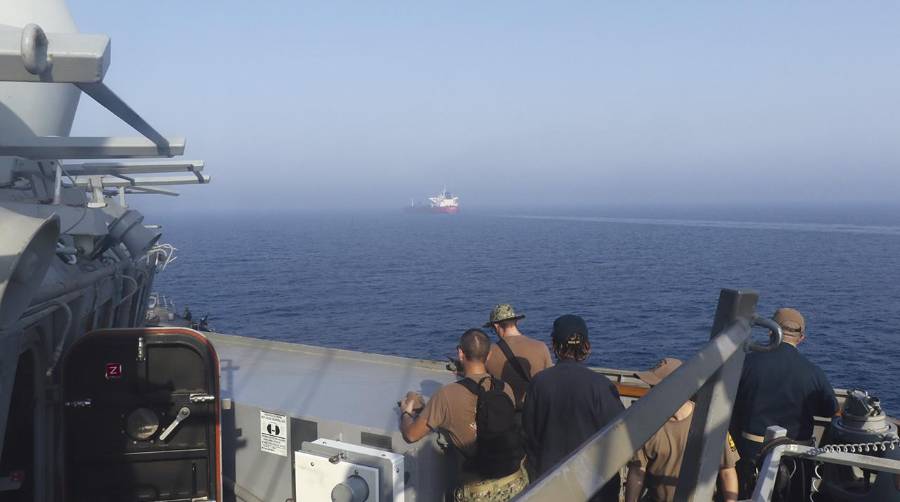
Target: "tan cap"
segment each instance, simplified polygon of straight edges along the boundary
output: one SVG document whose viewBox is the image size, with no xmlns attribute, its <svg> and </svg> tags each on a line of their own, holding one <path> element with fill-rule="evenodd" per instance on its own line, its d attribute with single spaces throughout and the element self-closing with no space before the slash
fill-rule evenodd
<svg viewBox="0 0 900 502">
<path fill-rule="evenodd" d="M 805 320 L 802 314 L 794 308 L 780 308 L 774 313 L 773 318 L 774 321 L 781 326 L 785 336 L 799 336 L 805 334 Z"/>
<path fill-rule="evenodd" d="M 649 385 L 653 386 L 657 385 L 682 365 L 682 361 L 678 359 L 668 357 L 661 360 L 655 367 L 648 371 L 637 372 L 633 375 Z"/>
</svg>

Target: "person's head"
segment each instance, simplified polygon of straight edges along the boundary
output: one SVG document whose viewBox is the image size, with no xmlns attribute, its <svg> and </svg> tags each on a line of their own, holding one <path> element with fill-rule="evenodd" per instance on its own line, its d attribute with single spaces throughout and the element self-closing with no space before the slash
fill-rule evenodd
<svg viewBox="0 0 900 502">
<path fill-rule="evenodd" d="M 568 314 L 557 318 L 554 322 L 551 336 L 553 348 L 556 355 L 559 360 L 568 360 L 583 361 L 590 355 L 591 347 L 588 336 L 588 330 L 585 322 L 580 316 Z"/>
<path fill-rule="evenodd" d="M 458 348 L 458 356 L 463 365 L 472 364 L 485 364 L 487 357 L 490 350 L 491 343 L 488 337 L 482 330 L 472 328 L 466 331 L 460 338 Z"/>
<path fill-rule="evenodd" d="M 498 304 L 492 310 L 490 314 L 489 319 L 483 326 L 485 328 L 493 328 L 496 333 L 500 336 L 517 329 L 517 324 L 518 320 L 526 317 L 522 314 L 517 314 L 514 309 L 510 304 Z"/>
<path fill-rule="evenodd" d="M 805 320 L 802 314 L 794 308 L 780 308 L 773 314 L 773 319 L 782 329 L 783 337 L 783 341 L 796 346 L 805 339 Z"/>
<path fill-rule="evenodd" d="M 511 319 L 498 322 L 491 323 L 491 327 L 497 335 L 502 337 L 507 335 L 511 333 L 517 333 L 518 331 L 517 325 L 518 321 L 515 319 Z"/>
</svg>

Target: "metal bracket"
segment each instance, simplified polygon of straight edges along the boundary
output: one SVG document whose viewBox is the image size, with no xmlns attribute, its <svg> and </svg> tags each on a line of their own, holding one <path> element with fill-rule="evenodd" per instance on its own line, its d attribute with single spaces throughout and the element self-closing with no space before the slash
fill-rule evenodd
<svg viewBox="0 0 900 502">
<path fill-rule="evenodd" d="M 199 403 L 212 402 L 216 400 L 216 398 L 214 395 L 201 393 L 189 394 L 189 401 L 193 403 Z"/>
<path fill-rule="evenodd" d="M 73 175 L 118 175 L 172 173 L 188 172 L 196 175 L 204 169 L 204 162 L 199 160 L 185 161 L 162 161 L 150 162 L 138 160 L 132 161 L 98 162 L 75 164 L 67 164 L 63 166 L 67 173 Z"/>
<path fill-rule="evenodd" d="M 0 75 L 3 81 L 28 82 L 75 83 L 93 83 L 102 81 L 110 63 L 110 40 L 108 36 L 91 34 L 63 33 L 46 34 L 41 27 L 35 24 L 30 24 L 20 30 L 6 28 L 0 30 Z"/>
<path fill-rule="evenodd" d="M 128 188 L 120 187 L 120 190 L 125 190 L 125 193 L 132 194 L 154 194 L 170 196 L 174 196 L 176 197 L 180 195 L 178 192 L 152 187 L 143 186 L 139 187 L 130 187 Z"/>
<path fill-rule="evenodd" d="M 8 156 L 39 160 L 44 159 L 92 159 L 115 158 L 163 157 L 157 145 L 146 138 L 138 137 L 36 137 L 14 144 L 0 144 L 0 156 Z M 183 155 L 185 143 L 184 138 L 167 138 L 168 146 L 168 156 Z"/>
<path fill-rule="evenodd" d="M 91 176 L 86 179 L 86 185 L 92 193 L 92 200 L 86 204 L 88 208 L 102 208 L 107 206 L 103 190 L 103 180 L 101 176 Z"/>
<path fill-rule="evenodd" d="M 752 326 L 760 326 L 769 329 L 769 343 L 765 345 L 750 341 L 747 348 L 751 351 L 760 352 L 766 352 L 771 351 L 778 347 L 782 342 L 783 338 L 783 332 L 781 326 L 777 324 L 774 320 L 764 317 L 755 314 L 752 321 Z"/>
<path fill-rule="evenodd" d="M 73 176 L 74 186 L 90 188 L 93 178 L 99 178 L 104 187 L 125 187 L 129 188 L 138 187 L 164 185 L 205 184 L 210 182 L 210 176 L 201 174 L 199 177 L 192 175 L 176 175 L 156 177 L 144 176 L 124 177 L 121 175 L 112 175 L 98 176 L 94 175 L 86 176 Z"/>
<path fill-rule="evenodd" d="M 95 83 L 79 83 L 75 85 L 108 110 L 153 142 L 157 147 L 159 156 L 172 157 L 169 141 L 158 132 L 109 88 L 102 82 Z"/>
<path fill-rule="evenodd" d="M 75 34 L 53 34 L 49 36 L 37 24 L 29 24 L 20 31 L 5 29 L 0 31 L 0 80 L 19 82 L 72 83 L 98 103 L 139 132 L 155 145 L 155 152 L 151 156 L 171 157 L 181 153 L 174 153 L 172 142 L 162 135 L 102 82 L 110 62 L 110 42 L 107 36 Z M 39 153 L 21 156 L 33 158 L 59 158 L 68 156 Z M 6 145 L 6 150 L 17 145 Z"/>
</svg>

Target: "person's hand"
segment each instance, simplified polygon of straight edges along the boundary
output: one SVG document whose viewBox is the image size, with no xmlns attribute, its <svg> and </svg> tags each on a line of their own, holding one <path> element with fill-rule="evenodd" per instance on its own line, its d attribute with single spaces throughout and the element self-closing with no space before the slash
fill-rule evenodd
<svg viewBox="0 0 900 502">
<path fill-rule="evenodd" d="M 401 403 L 401 410 L 408 413 L 413 414 L 414 410 L 424 408 L 424 400 L 422 396 L 417 392 L 411 391 L 406 394 L 406 396 Z"/>
<path fill-rule="evenodd" d="M 464 369 L 462 365 L 461 361 L 455 358 L 448 356 L 447 358 L 448 362 L 446 366 L 447 370 L 452 372 L 458 376 L 464 376 Z"/>
</svg>

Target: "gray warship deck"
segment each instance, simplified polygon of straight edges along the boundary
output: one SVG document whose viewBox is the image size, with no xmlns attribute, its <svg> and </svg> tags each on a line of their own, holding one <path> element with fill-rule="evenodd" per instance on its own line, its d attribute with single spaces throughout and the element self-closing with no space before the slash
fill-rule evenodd
<svg viewBox="0 0 900 502">
<path fill-rule="evenodd" d="M 445 384 L 454 381 L 454 376 L 442 363 L 211 333 L 206 334 L 216 347 L 221 369 L 221 390 L 223 401 L 223 476 L 239 500 L 285 500 L 294 496 L 293 452 L 301 450 L 303 445 L 319 439 L 338 440 L 402 454 L 407 458 L 406 500 L 440 500 L 455 467 L 444 453 L 437 436 L 412 444 L 407 444 L 398 430 L 398 409 L 395 403 L 410 389 L 428 396 Z M 287 425 L 286 456 L 268 451 L 261 429 L 261 417 L 283 417 Z"/>
<path fill-rule="evenodd" d="M 398 430 L 399 411 L 395 403 L 411 390 L 430 396 L 443 385 L 457 380 L 455 375 L 441 362 L 328 348 L 215 333 L 205 333 L 215 346 L 220 361 L 222 398 L 226 400 L 223 429 L 224 477 L 246 499 L 277 500 L 291 497 L 292 481 L 291 451 L 299 451 L 303 443 L 322 438 L 369 446 L 402 454 L 411 460 L 405 464 L 409 476 L 406 493 L 407 500 L 438 500 L 451 481 L 455 461 L 441 447 L 442 440 L 437 434 L 415 444 L 407 444 Z M 284 457 L 267 452 L 261 443 L 260 413 L 284 416 L 289 425 L 287 433 L 288 456 Z M 625 371 L 598 369 L 618 383 L 641 385 Z M 628 405 L 633 399 L 627 396 L 622 398 Z"/>
<path fill-rule="evenodd" d="M 271 341 L 236 336 L 208 333 L 219 355 L 222 378 L 222 396 L 242 404 L 252 404 L 261 408 L 282 411 L 294 417 L 315 417 L 322 420 L 355 424 L 360 427 L 386 432 L 397 429 L 398 413 L 395 403 L 411 389 L 429 396 L 441 386 L 454 381 L 454 375 L 437 362 Z"/>
</svg>

